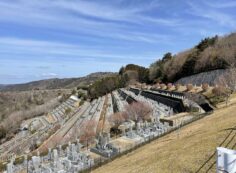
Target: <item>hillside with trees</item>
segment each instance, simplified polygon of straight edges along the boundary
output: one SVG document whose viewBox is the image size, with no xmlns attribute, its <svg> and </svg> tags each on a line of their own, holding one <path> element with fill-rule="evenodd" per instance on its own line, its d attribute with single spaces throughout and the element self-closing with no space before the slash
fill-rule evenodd
<svg viewBox="0 0 236 173">
<path fill-rule="evenodd" d="M 80 87 L 89 85 L 93 83 L 95 81 L 104 77 L 106 77 L 114 74 L 110 72 L 98 72 L 96 73 L 92 73 L 84 77 L 74 78 L 68 78 L 60 79 L 56 78 L 43 80 L 30 82 L 28 83 L 22 84 L 4 85 L 0 85 L 0 91 L 19 91 L 38 90 L 42 90 L 61 89 L 69 89 L 80 86 Z"/>
<path fill-rule="evenodd" d="M 165 54 L 162 59 L 158 60 L 150 65 L 149 73 L 149 77 L 151 81 L 174 82 L 183 77 L 189 76 L 203 72 L 206 72 L 219 69 L 226 69 L 230 67 L 236 60 L 236 33 L 232 33 L 232 34 L 222 37 L 215 36 L 215 37 L 203 39 L 201 42 L 191 49 L 181 52 L 175 55 L 173 55 L 170 53 Z"/>
<path fill-rule="evenodd" d="M 127 79 L 124 77 L 120 75 L 114 75 L 112 76 L 106 77 L 98 80 L 88 87 L 88 95 L 90 99 L 94 99 L 104 95 L 116 89 L 121 88 L 127 85 L 126 84 Z"/>
<path fill-rule="evenodd" d="M 149 77 L 149 69 L 144 67 L 132 64 L 128 64 L 127 66 L 123 67 L 122 66 L 120 70 L 119 71 L 119 75 L 120 75 L 127 79 L 128 82 L 131 83 L 135 82 L 148 83 L 150 82 Z"/>
<path fill-rule="evenodd" d="M 184 84 L 196 82 L 198 82 L 194 84 L 207 83 L 212 85 L 216 83 L 218 79 L 215 79 L 215 77 L 219 77 L 224 74 L 226 69 L 235 68 L 236 56 L 236 32 L 223 37 L 216 36 L 209 38 L 209 37 L 202 40 L 194 47 L 174 55 L 169 52 L 165 54 L 162 58 L 151 64 L 149 68 L 147 68 L 133 64 L 129 64 L 124 67 L 120 67 L 119 74 L 99 80 L 89 87 L 89 92 L 90 98 L 95 98 L 100 96 L 120 87 L 123 87 L 137 82 L 144 83 L 169 83 L 180 82 Z M 218 76 L 214 75 L 216 74 L 221 74 Z"/>
<path fill-rule="evenodd" d="M 132 64 L 128 64 L 127 66 L 123 67 L 119 70 L 119 74 L 115 74 L 98 80 L 89 86 L 87 90 L 88 90 L 88 95 L 90 99 L 98 98 L 99 97 L 104 95 L 116 89 L 124 87 L 130 84 L 132 84 L 138 82 L 144 83 L 148 83 L 150 82 L 149 77 L 149 69 L 148 69 L 144 67 Z"/>
</svg>

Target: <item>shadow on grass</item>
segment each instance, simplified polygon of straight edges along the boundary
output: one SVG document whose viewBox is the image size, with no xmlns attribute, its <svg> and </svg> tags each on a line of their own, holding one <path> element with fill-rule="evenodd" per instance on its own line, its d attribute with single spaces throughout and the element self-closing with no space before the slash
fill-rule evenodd
<svg viewBox="0 0 236 173">
<path fill-rule="evenodd" d="M 216 154 L 216 150 L 199 168 L 195 173 L 200 173 L 200 171 L 205 172 L 202 170 L 207 164 L 210 164 L 210 165 L 209 168 L 208 167 L 206 171 L 205 171 L 206 173 L 209 172 L 216 163 L 215 159 L 214 161 L 213 159 L 213 163 L 211 163 L 211 165 L 210 163 L 214 157 Z M 234 133 L 233 133 L 236 128 L 236 126 L 232 128 L 224 129 L 225 130 L 232 130 L 229 133 L 225 138 L 220 144 L 220 145 L 218 146 L 223 147 L 224 144 L 229 138 L 230 140 L 226 143 L 226 145 L 224 147 L 229 147 L 230 143 L 232 142 L 236 135 L 236 132 L 235 135 Z M 233 147 L 231 148 L 235 148 L 236 144 L 236 142 Z M 230 138 L 231 134 L 233 134 L 234 134 L 234 135 Z"/>
</svg>

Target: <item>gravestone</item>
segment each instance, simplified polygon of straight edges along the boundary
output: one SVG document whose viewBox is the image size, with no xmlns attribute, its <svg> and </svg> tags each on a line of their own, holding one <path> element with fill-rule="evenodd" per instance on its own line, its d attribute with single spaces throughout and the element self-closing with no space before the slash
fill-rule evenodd
<svg viewBox="0 0 236 173">
<path fill-rule="evenodd" d="M 56 162 L 58 161 L 58 153 L 57 149 L 54 149 L 53 152 L 53 161 Z"/>
<path fill-rule="evenodd" d="M 138 132 L 141 128 L 141 123 L 139 121 L 137 124 L 137 130 Z"/>
<path fill-rule="evenodd" d="M 58 146 L 59 152 L 59 156 L 62 156 L 63 154 L 62 146 L 60 145 Z"/>
<path fill-rule="evenodd" d="M 129 130 L 126 134 L 126 137 L 133 139 L 137 137 L 137 134 L 133 131 L 132 126 L 132 125 L 129 126 Z"/>
<path fill-rule="evenodd" d="M 109 144 L 110 140 L 110 134 L 106 133 L 100 133 L 97 138 L 96 142 L 96 146 L 90 149 L 90 151 L 95 153 L 98 154 L 102 155 L 104 157 L 111 157 L 117 154 L 118 152 L 118 151 L 113 145 Z"/>
<path fill-rule="evenodd" d="M 32 158 L 32 162 L 34 170 L 38 171 L 41 163 L 40 162 L 40 157 L 38 156 L 33 156 Z"/>
<path fill-rule="evenodd" d="M 70 150 L 68 145 L 66 148 L 66 155 L 68 158 L 70 154 Z"/>
<path fill-rule="evenodd" d="M 51 157 L 52 153 L 50 152 L 52 152 L 51 148 L 48 148 L 48 156 L 49 160 L 53 159 Z"/>
<path fill-rule="evenodd" d="M 11 160 L 11 162 L 7 164 L 7 173 L 14 173 L 13 168 L 13 162 Z"/>
<path fill-rule="evenodd" d="M 23 162 L 24 166 L 27 166 L 28 160 L 28 159 L 27 155 L 24 155 L 24 164 Z"/>
</svg>

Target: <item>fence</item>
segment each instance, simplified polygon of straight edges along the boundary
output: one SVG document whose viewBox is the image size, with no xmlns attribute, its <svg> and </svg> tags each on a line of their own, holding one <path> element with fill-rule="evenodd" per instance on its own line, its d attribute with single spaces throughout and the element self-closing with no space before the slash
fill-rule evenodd
<svg viewBox="0 0 236 173">
<path fill-rule="evenodd" d="M 199 169 L 195 172 L 198 173 L 202 172 L 206 172 L 208 173 L 213 167 L 216 163 L 216 158 L 215 160 L 216 153 L 217 155 L 216 151 L 199 167 Z M 228 134 L 224 139 L 219 145 L 219 147 L 221 147 L 230 148 L 231 143 L 234 145 L 231 148 L 231 149 L 235 149 L 236 145 L 236 143 L 234 143 L 233 139 L 235 138 L 236 134 L 236 133 L 233 132 L 236 130 L 236 126 L 232 128 Z"/>
<path fill-rule="evenodd" d="M 87 166 L 83 171 L 80 172 L 84 173 L 89 172 L 103 165 L 108 163 L 113 160 L 133 151 L 140 147 L 145 145 L 148 143 L 152 142 L 152 141 L 162 137 L 180 128 L 189 124 L 206 116 L 210 114 L 211 113 L 203 113 L 205 114 L 201 114 L 193 116 L 193 118 L 183 121 L 182 123 L 177 126 L 172 127 L 158 135 L 159 136 L 151 136 L 151 135 L 147 138 L 145 138 L 145 140 L 130 144 L 122 148 L 119 148 L 117 154 L 112 157 L 108 158 L 103 157 L 101 156 L 98 158 L 94 160 L 94 164 L 92 165 Z"/>
<path fill-rule="evenodd" d="M 165 132 L 155 137 L 153 136 L 149 136 L 149 138 L 143 142 L 135 144 L 136 145 L 127 146 L 122 152 L 119 148 L 119 150 L 118 154 L 112 157 L 108 158 L 100 157 L 94 160 L 94 165 L 90 165 L 90 167 L 80 172 L 81 173 L 86 173 L 90 172 L 95 169 L 112 161 L 135 150 L 149 143 L 166 135 L 171 133 L 172 132 L 177 130 L 184 126 L 185 126 L 193 122 L 203 118 L 211 114 L 213 112 L 207 112 L 209 113 L 205 113 L 196 115 L 191 119 L 185 121 L 180 124 L 180 125 L 172 127 Z"/>
</svg>

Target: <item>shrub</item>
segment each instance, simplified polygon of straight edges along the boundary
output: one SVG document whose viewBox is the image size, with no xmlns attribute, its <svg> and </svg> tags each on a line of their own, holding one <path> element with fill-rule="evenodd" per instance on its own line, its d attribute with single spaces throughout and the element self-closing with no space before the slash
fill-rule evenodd
<svg viewBox="0 0 236 173">
<path fill-rule="evenodd" d="M 6 165 L 7 167 L 6 163 L 0 163 L 0 172 L 6 170 Z"/>
<path fill-rule="evenodd" d="M 71 108 L 67 108 L 65 111 L 66 116 L 67 115 L 71 113 L 72 111 L 72 109 Z"/>
<path fill-rule="evenodd" d="M 160 84 L 160 88 L 163 89 L 167 88 L 166 87 L 166 85 L 164 84 Z"/>
<path fill-rule="evenodd" d="M 15 159 L 14 163 L 15 165 L 22 164 L 24 161 L 24 157 L 19 157 Z"/>
<path fill-rule="evenodd" d="M 193 85 L 192 84 L 188 84 L 186 85 L 187 91 L 191 91 L 193 89 Z"/>
<path fill-rule="evenodd" d="M 202 89 L 203 91 L 207 91 L 209 87 L 210 86 L 206 83 L 202 84 Z"/>
<path fill-rule="evenodd" d="M 81 100 L 79 104 L 79 106 L 82 106 L 84 104 L 84 100 Z"/>
<path fill-rule="evenodd" d="M 167 86 L 167 88 L 169 91 L 172 87 L 173 86 L 172 83 L 168 83 Z"/>
<path fill-rule="evenodd" d="M 217 86 L 213 88 L 212 93 L 216 96 L 222 96 L 226 94 L 227 93 L 227 89 L 225 87 L 221 86 Z"/>
<path fill-rule="evenodd" d="M 225 101 L 225 98 L 222 96 L 216 96 L 211 98 L 210 97 L 210 101 L 212 105 L 216 106 L 216 105 Z"/>
<path fill-rule="evenodd" d="M 220 101 L 225 101 L 227 106 L 228 104 L 231 92 L 231 90 L 222 86 L 217 86 L 213 88 L 212 92 L 214 95 L 213 99 L 214 98 L 218 98 L 217 99 L 212 101 L 215 101 L 216 103 Z"/>
<path fill-rule="evenodd" d="M 199 108 L 197 107 L 190 107 L 189 110 L 191 112 L 199 112 Z"/>
<path fill-rule="evenodd" d="M 6 136 L 6 131 L 4 127 L 0 126 L 0 139 L 7 137 Z"/>
<path fill-rule="evenodd" d="M 176 90 L 179 90 L 181 85 L 180 84 L 176 84 L 175 87 Z"/>
<path fill-rule="evenodd" d="M 160 83 L 156 83 L 155 86 L 155 88 L 158 88 L 156 89 L 160 88 Z"/>
<path fill-rule="evenodd" d="M 74 88 L 71 93 L 72 95 L 76 95 L 76 90 Z"/>
</svg>

